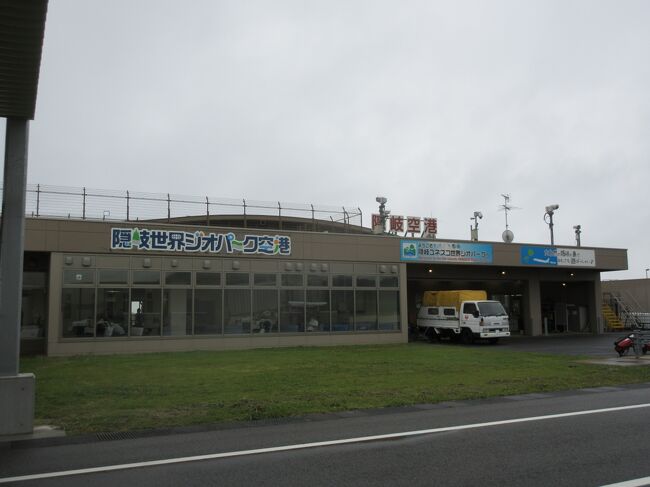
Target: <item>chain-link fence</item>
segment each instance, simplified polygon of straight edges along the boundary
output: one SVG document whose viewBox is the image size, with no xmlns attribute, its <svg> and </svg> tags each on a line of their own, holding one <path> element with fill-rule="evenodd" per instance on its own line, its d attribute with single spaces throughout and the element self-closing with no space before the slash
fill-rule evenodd
<svg viewBox="0 0 650 487">
<path fill-rule="evenodd" d="M 205 221 L 207 225 L 214 217 L 228 215 L 242 215 L 245 223 L 247 217 L 256 215 L 277 217 L 281 225 L 283 218 L 296 217 L 319 221 L 336 222 L 347 225 L 363 226 L 363 216 L 360 208 L 332 207 L 320 205 L 231 199 L 212 197 L 200 197 L 169 194 L 106 190 L 36 184 L 27 186 L 26 199 L 26 215 L 33 217 L 47 217 L 88 220 L 131 221 L 151 220 L 168 221 L 184 217 L 196 217 L 196 221 Z"/>
</svg>

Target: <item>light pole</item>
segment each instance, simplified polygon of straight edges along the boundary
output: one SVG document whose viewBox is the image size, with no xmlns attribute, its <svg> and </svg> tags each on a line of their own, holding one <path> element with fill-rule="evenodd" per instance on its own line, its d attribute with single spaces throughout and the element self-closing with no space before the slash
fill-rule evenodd
<svg viewBox="0 0 650 487">
<path fill-rule="evenodd" d="M 650 300 L 649 295 L 650 282 L 648 282 L 648 272 L 650 271 L 650 267 L 645 269 L 646 279 L 646 283 L 645 287 L 646 295 L 645 309 L 646 311 L 650 310 Z"/>
<path fill-rule="evenodd" d="M 469 219 L 474 221 L 474 227 L 470 226 L 471 232 L 471 240 L 474 241 L 478 241 L 478 219 L 482 219 L 483 217 L 482 212 L 478 211 L 474 211 L 473 215 L 475 215 Z"/>
<path fill-rule="evenodd" d="M 581 241 L 580 237 L 581 233 L 581 225 L 577 225 L 573 227 L 575 231 L 576 243 L 577 247 L 580 247 L 581 245 Z"/>
<path fill-rule="evenodd" d="M 559 204 L 553 204 L 545 207 L 544 221 L 549 225 L 551 241 L 551 246 L 554 246 L 553 219 L 553 215 L 555 210 L 559 209 Z M 546 220 L 548 216 L 548 221 Z"/>
<path fill-rule="evenodd" d="M 381 221 L 382 233 L 386 233 L 386 221 L 388 218 L 390 212 L 386 210 L 387 198 L 382 196 L 376 196 L 376 202 L 379 203 L 379 213 Z"/>
</svg>

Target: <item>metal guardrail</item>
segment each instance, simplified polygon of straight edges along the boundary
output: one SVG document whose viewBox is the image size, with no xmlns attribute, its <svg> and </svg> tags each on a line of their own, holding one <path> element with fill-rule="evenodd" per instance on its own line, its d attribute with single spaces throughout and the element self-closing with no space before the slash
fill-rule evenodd
<svg viewBox="0 0 650 487">
<path fill-rule="evenodd" d="M 647 318 L 650 314 L 633 311 L 632 309 L 622 297 L 612 293 L 605 293 L 603 295 L 605 303 L 609 305 L 619 319 L 623 324 L 625 329 L 642 329 L 646 328 L 646 322 Z M 650 319 L 647 324 L 650 327 Z"/>
<path fill-rule="evenodd" d="M 245 227 L 247 217 L 253 215 L 262 215 L 278 217 L 280 226 L 284 217 L 296 217 L 310 219 L 314 221 L 328 221 L 341 223 L 345 225 L 363 226 L 363 216 L 360 208 L 349 209 L 343 206 L 339 207 L 318 205 L 261 201 L 244 199 L 240 200 L 203 196 L 202 197 L 175 195 L 167 193 L 151 193 L 56 186 L 35 184 L 28 184 L 26 194 L 26 215 L 33 217 L 50 217 L 89 220 L 132 221 L 147 220 L 165 220 L 170 221 L 174 218 L 194 216 L 206 218 L 208 224 L 211 216 L 224 215 L 243 215 Z M 0 198 L 2 194 L 2 187 L 0 182 Z"/>
</svg>

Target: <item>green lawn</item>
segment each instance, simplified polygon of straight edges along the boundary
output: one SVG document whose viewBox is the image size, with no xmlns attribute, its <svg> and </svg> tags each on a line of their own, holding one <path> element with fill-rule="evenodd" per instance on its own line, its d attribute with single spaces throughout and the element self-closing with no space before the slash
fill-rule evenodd
<svg viewBox="0 0 650 487">
<path fill-rule="evenodd" d="M 21 360 L 21 371 L 36 373 L 36 423 L 58 425 L 71 434 L 140 429 L 290 416 L 311 413 L 414 404 L 650 381 L 650 367 L 619 367 L 579 364 L 574 357 L 503 351 L 478 347 L 432 346 L 423 342 L 404 345 L 246 350 L 242 351 L 170 353 L 112 356 L 85 356 L 69 358 L 27 358 Z"/>
</svg>

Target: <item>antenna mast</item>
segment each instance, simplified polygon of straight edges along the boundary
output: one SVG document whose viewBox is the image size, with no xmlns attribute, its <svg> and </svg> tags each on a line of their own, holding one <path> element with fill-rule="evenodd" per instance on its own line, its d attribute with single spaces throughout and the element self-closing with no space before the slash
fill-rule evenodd
<svg viewBox="0 0 650 487">
<path fill-rule="evenodd" d="M 509 229 L 508 220 L 508 212 L 513 209 L 513 207 L 509 205 L 510 198 L 510 194 L 501 194 L 501 195 L 504 199 L 504 204 L 499 207 L 504 210 L 505 216 L 505 229 L 507 230 Z"/>
<path fill-rule="evenodd" d="M 498 207 L 503 210 L 505 215 L 505 229 L 502 235 L 502 239 L 503 239 L 505 243 L 511 243 L 514 239 L 514 235 L 512 231 L 510 231 L 508 221 L 508 212 L 514 209 L 521 209 L 518 207 L 510 205 L 510 194 L 500 194 L 504 199 L 504 203 Z"/>
</svg>

